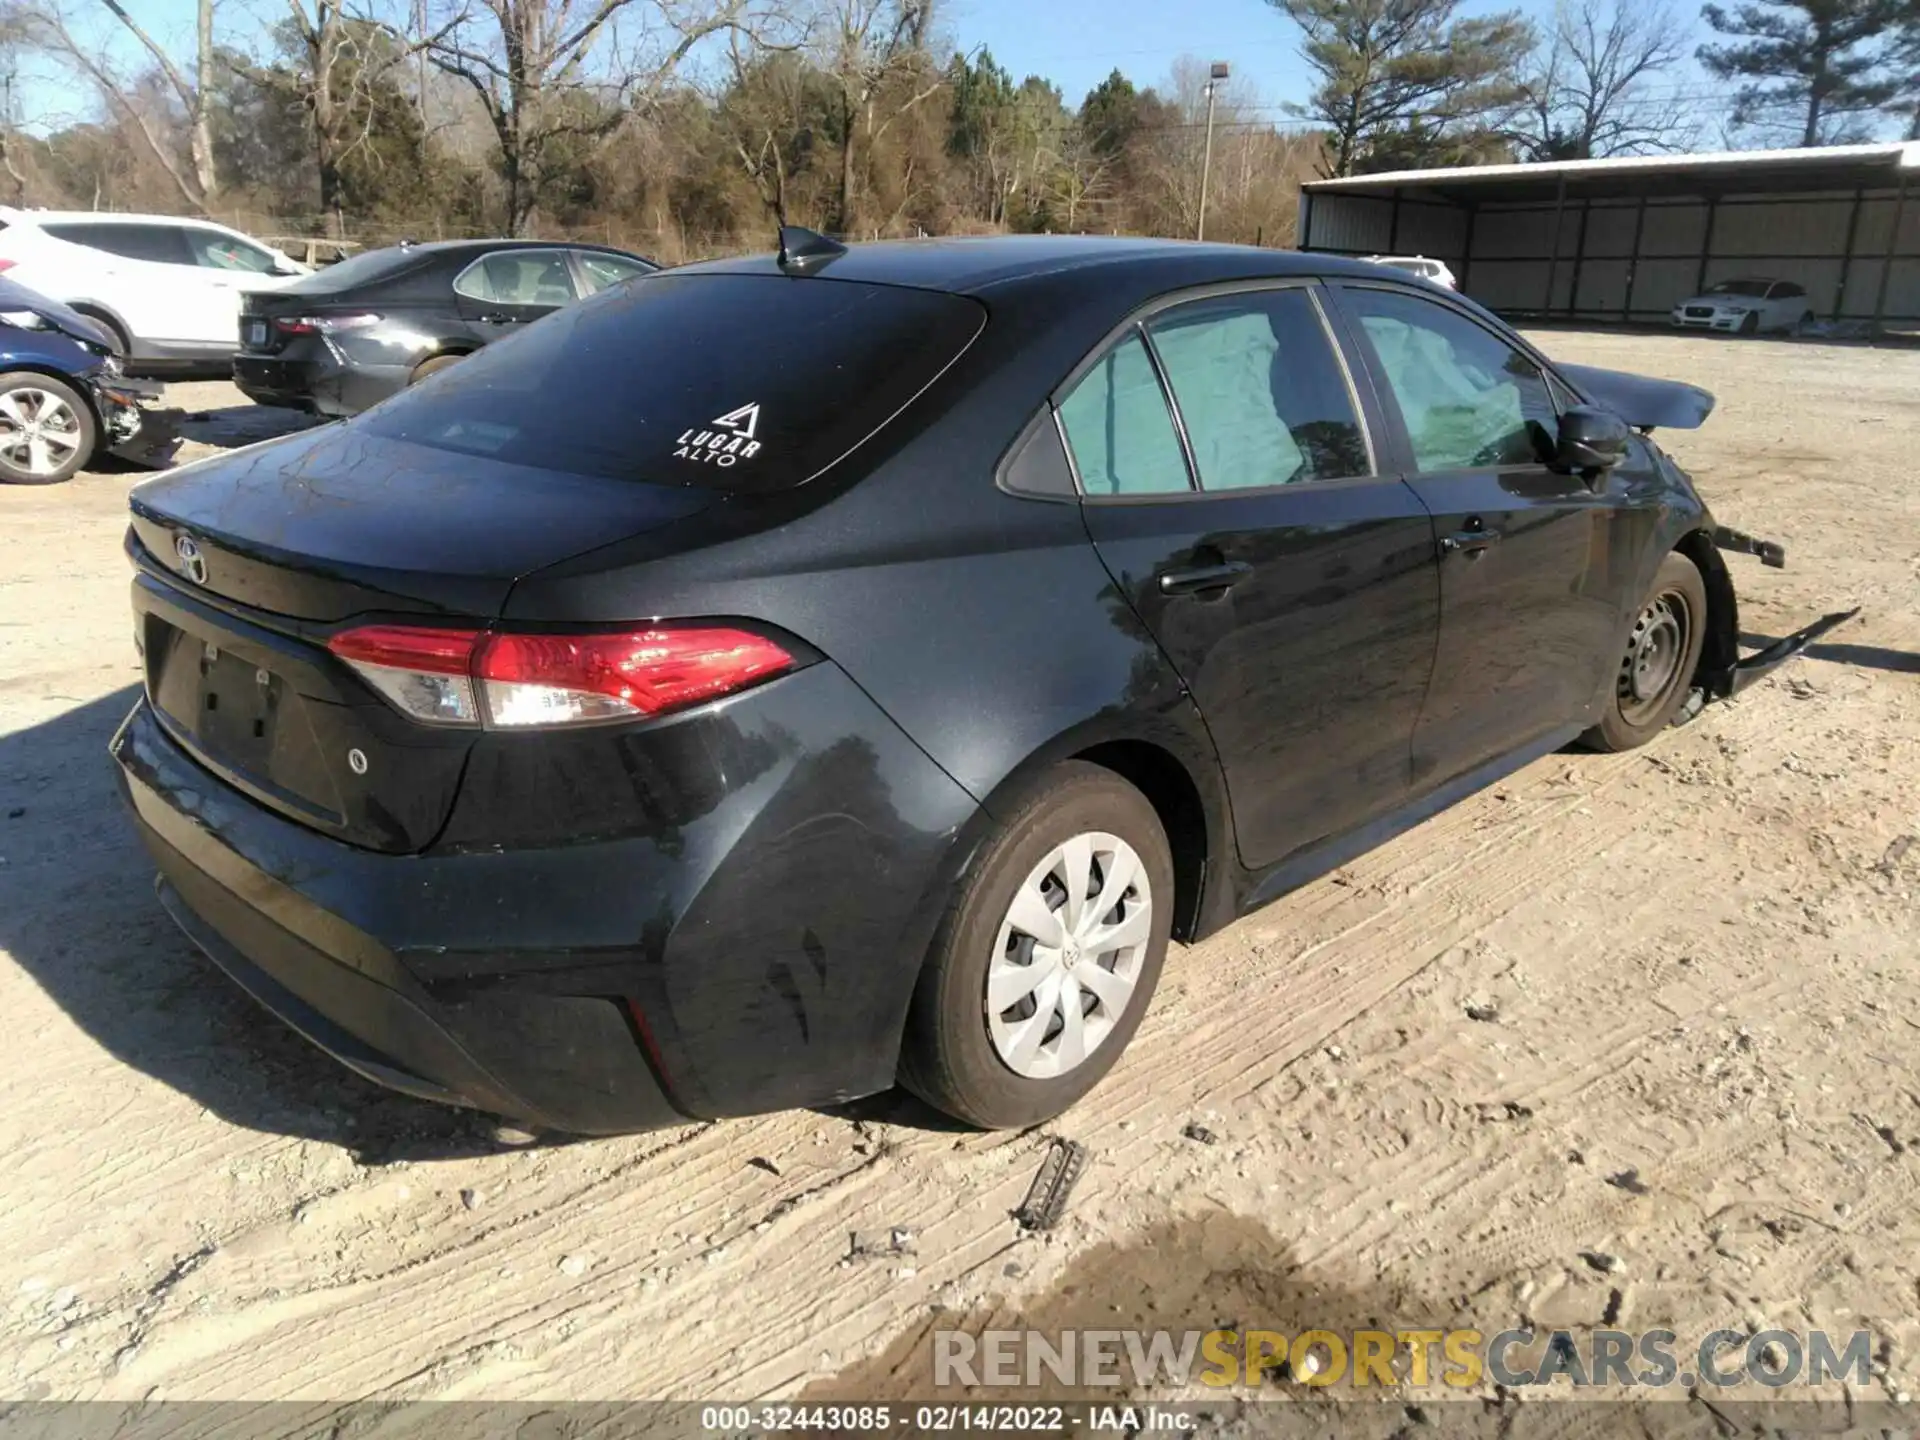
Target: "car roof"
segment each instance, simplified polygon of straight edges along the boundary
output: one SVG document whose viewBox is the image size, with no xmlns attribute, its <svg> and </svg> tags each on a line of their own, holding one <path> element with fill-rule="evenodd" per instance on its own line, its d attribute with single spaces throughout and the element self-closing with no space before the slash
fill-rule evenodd
<svg viewBox="0 0 1920 1440">
<path fill-rule="evenodd" d="M 580 241 L 499 237 L 416 242 L 404 240 L 390 246 L 374 248 L 399 249 L 424 256 L 454 256 L 515 249 L 546 249 L 559 248 L 595 251 L 624 255 L 633 254 L 604 244 Z"/>
<path fill-rule="evenodd" d="M 49 223 L 93 223 L 109 225 L 128 224 L 188 224 L 228 230 L 232 228 L 205 217 L 123 212 L 33 209 L 12 207 L 0 207 L 0 216 L 12 223 L 42 224 Z"/>
<path fill-rule="evenodd" d="M 1325 275 L 1376 276 L 1378 270 L 1361 261 L 1314 253 L 1139 237 L 1026 235 L 889 241 L 855 244 L 812 274 L 840 279 L 971 294 L 1044 281 L 1046 277 L 1098 268 L 1112 272 L 1117 284 L 1135 278 L 1182 285 L 1224 280 Z M 773 254 L 769 252 L 680 267 L 669 273 L 783 274 Z"/>
</svg>

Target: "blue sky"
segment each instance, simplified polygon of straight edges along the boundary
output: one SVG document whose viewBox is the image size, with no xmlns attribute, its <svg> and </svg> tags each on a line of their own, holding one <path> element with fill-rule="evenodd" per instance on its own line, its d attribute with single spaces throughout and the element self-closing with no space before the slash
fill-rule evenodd
<svg viewBox="0 0 1920 1440">
<path fill-rule="evenodd" d="M 943 25 L 952 40 L 965 50 L 984 44 L 1016 78 L 1038 73 L 1060 84 L 1067 105 L 1074 106 L 1116 66 L 1142 86 L 1162 80 L 1175 60 L 1184 53 L 1206 61 L 1225 60 L 1268 102 L 1302 99 L 1309 85 L 1297 54 L 1299 33 L 1284 15 L 1262 0 L 997 0 L 948 0 Z"/>
<path fill-rule="evenodd" d="M 1077 107 L 1086 92 L 1117 66 L 1141 86 L 1162 82 L 1178 57 L 1228 61 L 1238 85 L 1258 99 L 1260 119 L 1281 119 L 1281 104 L 1304 99 L 1311 83 L 1298 54 L 1299 35 L 1292 23 L 1264 0 L 944 0 L 940 23 L 947 38 L 964 51 L 986 46 L 1017 79 L 1034 72 L 1057 82 L 1069 107 Z M 57 125 L 94 109 L 95 99 L 67 80 L 53 81 L 34 65 L 22 77 L 16 100 L 28 127 Z M 192 53 L 192 0 L 129 0 L 129 11 L 181 59 Z M 269 0 L 221 0 L 216 24 L 223 36 L 254 38 L 280 8 Z M 1515 4 L 1544 28 L 1552 22 L 1553 0 L 1466 0 L 1465 13 L 1482 13 Z M 87 4 L 79 13 L 124 59 L 133 60 L 131 45 L 102 10 Z M 1700 85 L 1699 70 L 1689 61 L 1686 74 L 1671 77 L 1674 87 Z M 1674 0 L 1681 14 L 1697 18 L 1696 0 Z"/>
<path fill-rule="evenodd" d="M 1117 66 L 1140 86 L 1159 82 L 1182 53 L 1204 61 L 1226 60 L 1237 78 L 1246 80 L 1266 106 L 1304 99 L 1312 82 L 1298 55 L 1299 32 L 1289 19 L 1264 0 L 1018 0 L 946 0 L 943 23 L 949 37 L 964 50 L 986 43 L 997 61 L 1019 78 L 1033 72 L 1058 82 L 1068 105 L 1076 107 L 1087 91 Z M 1520 8 L 1545 30 L 1553 16 L 1552 0 L 1469 1 L 1462 13 L 1483 13 L 1506 8 Z M 1681 15 L 1697 16 L 1695 0 L 1678 0 Z"/>
</svg>

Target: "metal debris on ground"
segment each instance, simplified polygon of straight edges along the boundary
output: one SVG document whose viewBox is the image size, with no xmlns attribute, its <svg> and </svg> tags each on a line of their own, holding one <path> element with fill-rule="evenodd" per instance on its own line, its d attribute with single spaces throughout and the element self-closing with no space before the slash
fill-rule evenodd
<svg viewBox="0 0 1920 1440">
<path fill-rule="evenodd" d="M 896 1226 L 889 1229 L 884 1236 L 870 1233 L 850 1232 L 847 1261 L 892 1258 L 915 1253 L 914 1234 L 910 1228 Z"/>
<path fill-rule="evenodd" d="M 1051 1229 L 1064 1213 L 1071 1190 L 1084 1172 L 1090 1155 L 1088 1148 L 1079 1142 L 1057 1137 L 1052 1142 L 1022 1204 L 1014 1213 L 1014 1217 L 1024 1231 L 1043 1231 Z"/>
<path fill-rule="evenodd" d="M 1606 1178 L 1608 1184 L 1634 1195 L 1644 1195 L 1649 1193 L 1649 1187 L 1640 1179 L 1637 1169 L 1629 1168 Z"/>
<path fill-rule="evenodd" d="M 1197 1122 L 1189 1122 L 1182 1130 L 1183 1137 L 1204 1144 L 1211 1145 L 1216 1143 L 1218 1138 L 1214 1132 Z"/>
</svg>

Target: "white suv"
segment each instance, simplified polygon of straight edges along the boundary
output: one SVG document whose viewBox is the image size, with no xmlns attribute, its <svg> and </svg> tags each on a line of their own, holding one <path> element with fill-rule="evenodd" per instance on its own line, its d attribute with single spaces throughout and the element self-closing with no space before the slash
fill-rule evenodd
<svg viewBox="0 0 1920 1440">
<path fill-rule="evenodd" d="M 209 221 L 165 216 L 28 210 L 0 207 L 0 273 L 101 322 L 114 335 L 127 359 L 148 366 L 198 367 L 226 365 L 238 347 L 238 316 L 242 291 L 274 289 L 309 271 L 279 251 Z"/>
</svg>

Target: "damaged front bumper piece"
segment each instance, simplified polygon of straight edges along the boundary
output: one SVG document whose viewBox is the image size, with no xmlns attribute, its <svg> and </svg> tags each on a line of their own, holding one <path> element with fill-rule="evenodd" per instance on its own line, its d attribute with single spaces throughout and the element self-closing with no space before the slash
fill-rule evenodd
<svg viewBox="0 0 1920 1440">
<path fill-rule="evenodd" d="M 1730 698 L 1798 656 L 1825 635 L 1858 615 L 1859 607 L 1840 612 L 1832 612 L 1797 631 L 1727 665 L 1702 671 L 1703 684 L 1696 686 L 1677 719 L 1680 724 L 1696 716 L 1709 700 Z M 1754 556 L 1771 569 L 1785 568 L 1785 548 L 1778 542 L 1762 539 L 1727 526 L 1715 526 L 1711 534 L 1714 545 L 1723 551 Z"/>
<path fill-rule="evenodd" d="M 101 447 L 120 459 L 149 468 L 164 468 L 170 464 L 181 444 L 177 421 L 179 412 L 153 408 L 164 392 L 157 382 L 129 378 L 114 368 L 107 368 L 88 378 L 96 410 L 102 421 Z"/>
</svg>

